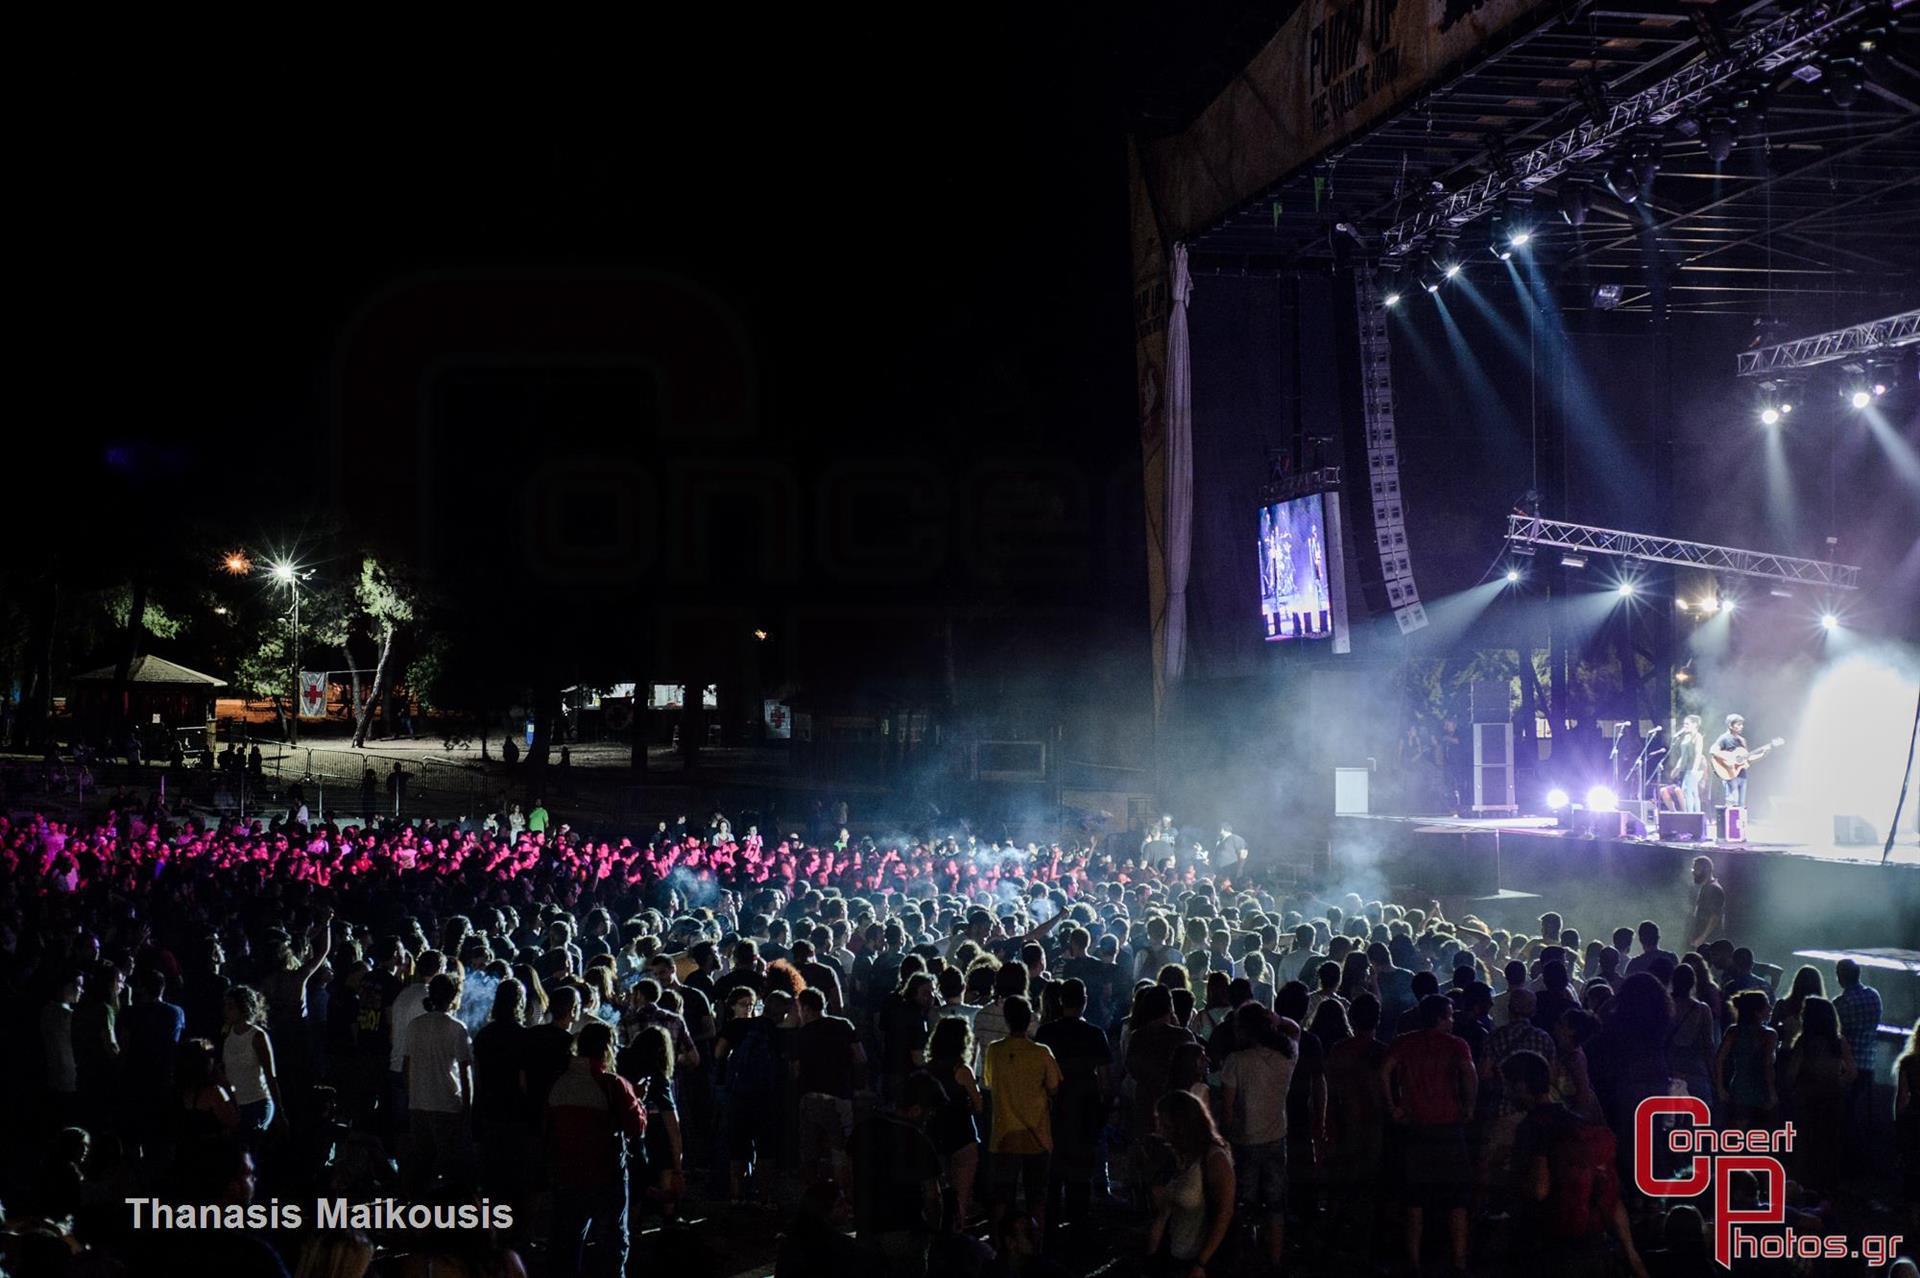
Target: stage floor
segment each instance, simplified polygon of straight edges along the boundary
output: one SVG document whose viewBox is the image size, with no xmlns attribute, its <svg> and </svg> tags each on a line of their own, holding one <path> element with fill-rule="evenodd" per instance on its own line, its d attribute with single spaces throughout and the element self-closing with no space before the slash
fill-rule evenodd
<svg viewBox="0 0 1920 1278">
<path fill-rule="evenodd" d="M 1882 864 L 1883 844 L 1861 846 L 1777 841 L 1768 841 L 1764 824 L 1750 820 L 1748 827 L 1753 836 L 1743 842 L 1661 840 L 1653 838 L 1609 840 L 1615 842 L 1702 852 L 1712 855 L 1743 854 L 1808 857 L 1837 862 L 1877 865 Z M 1559 827 L 1552 817 L 1464 818 L 1452 815 L 1414 816 L 1371 814 L 1344 816 L 1339 819 L 1377 821 L 1416 826 L 1424 829 L 1469 832 L 1518 832 L 1579 841 L 1592 841 L 1592 837 Z M 1887 864 L 1920 866 L 1920 836 L 1909 832 L 1898 836 Z"/>
<path fill-rule="evenodd" d="M 1907 835 L 1884 866 L 1879 846 L 1855 847 L 1755 840 L 1740 844 L 1598 837 L 1559 828 L 1552 818 L 1356 815 L 1335 816 L 1328 849 L 1331 882 L 1366 896 L 1395 892 L 1475 911 L 1499 925 L 1522 925 L 1542 908 L 1562 909 L 1584 934 L 1598 937 L 1644 917 L 1680 932 L 1691 907 L 1691 861 L 1709 854 L 1729 895 L 1729 934 L 1772 953 L 1788 954 L 1811 945 L 1836 950 L 1876 946 L 1920 950 L 1920 845 Z"/>
</svg>

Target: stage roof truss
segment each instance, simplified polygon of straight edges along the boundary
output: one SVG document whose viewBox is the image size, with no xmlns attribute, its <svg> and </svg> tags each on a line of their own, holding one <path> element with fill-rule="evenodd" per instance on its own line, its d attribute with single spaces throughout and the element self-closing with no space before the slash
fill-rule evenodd
<svg viewBox="0 0 1920 1278">
<path fill-rule="evenodd" d="M 1663 126 L 1689 108 L 1703 105 L 1713 92 L 1746 76 L 1774 71 L 1812 50 L 1866 9 L 1862 0 L 1844 0 L 1833 6 L 1818 5 L 1785 15 L 1733 43 L 1726 57 L 1692 63 L 1652 86 L 1610 107 L 1605 117 L 1576 126 L 1514 160 L 1510 166 L 1498 166 L 1465 187 L 1389 228 L 1384 235 L 1384 252 L 1392 257 L 1409 253 L 1442 227 L 1459 228 L 1490 213 L 1513 191 L 1529 192 L 1561 178 L 1573 167 L 1599 160 L 1621 141 L 1651 126 Z"/>
<path fill-rule="evenodd" d="M 1777 316 L 1793 297 L 1843 301 L 1849 319 L 1908 307 L 1920 280 L 1920 70 L 1910 55 L 1920 0 L 1894 5 L 1892 40 L 1851 106 L 1841 107 L 1809 75 L 1874 12 L 1861 0 L 1723 0 L 1712 6 L 1726 43 L 1717 57 L 1679 10 L 1660 0 L 1617 0 L 1543 21 L 1316 161 L 1302 166 L 1189 241 L 1195 276 L 1278 275 L 1326 269 L 1325 262 L 1351 254 L 1412 266 L 1457 236 L 1469 276 L 1505 280 L 1473 222 L 1505 200 L 1508 215 L 1530 222 L 1532 256 L 1563 311 L 1593 310 L 1593 284 L 1618 281 L 1627 287 L 1617 311 Z M 1601 175 L 1625 139 L 1642 135 L 1660 138 L 1659 170 L 1652 196 L 1630 207 L 1608 192 Z M 1741 115 L 1736 148 L 1723 164 L 1708 155 L 1706 129 L 1684 134 L 1676 124 L 1722 118 L 1754 89 L 1763 105 L 1763 133 Z M 1566 225 L 1557 206 L 1571 183 L 1589 195 L 1585 224 Z M 1591 115 L 1582 82 L 1601 91 L 1601 114 Z"/>
<path fill-rule="evenodd" d="M 1543 519 L 1521 513 L 1510 514 L 1505 541 L 1518 546 L 1547 547 L 1798 584 L 1842 590 L 1858 590 L 1861 569 L 1854 566 Z"/>
</svg>

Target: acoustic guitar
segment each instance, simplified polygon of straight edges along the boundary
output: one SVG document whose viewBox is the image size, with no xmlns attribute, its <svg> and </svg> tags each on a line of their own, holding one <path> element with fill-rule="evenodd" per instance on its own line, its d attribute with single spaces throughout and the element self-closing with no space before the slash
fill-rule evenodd
<svg viewBox="0 0 1920 1278">
<path fill-rule="evenodd" d="M 1714 773 L 1724 782 L 1734 780 L 1745 774 L 1751 764 L 1766 756 L 1771 750 L 1784 744 L 1784 738 L 1774 738 L 1767 744 L 1752 750 L 1741 748 L 1729 751 L 1715 750 L 1708 751 Z"/>
</svg>

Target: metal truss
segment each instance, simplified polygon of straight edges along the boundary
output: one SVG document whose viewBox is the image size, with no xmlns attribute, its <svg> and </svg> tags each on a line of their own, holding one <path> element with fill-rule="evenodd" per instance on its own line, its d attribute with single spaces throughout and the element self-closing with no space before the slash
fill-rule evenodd
<svg viewBox="0 0 1920 1278">
<path fill-rule="evenodd" d="M 1737 354 L 1738 377 L 1806 368 L 1878 350 L 1897 348 L 1920 341 L 1920 308 L 1855 326 Z"/>
<path fill-rule="evenodd" d="M 1690 108 L 1703 104 L 1719 87 L 1754 73 L 1767 74 L 1821 46 L 1836 30 L 1854 19 L 1868 6 L 1863 0 L 1823 0 L 1804 6 L 1730 42 L 1726 57 L 1701 60 L 1611 107 L 1604 118 L 1583 123 L 1486 174 L 1391 227 L 1383 235 L 1383 253 L 1390 258 L 1410 254 L 1435 230 L 1461 227 L 1492 211 L 1505 196 L 1514 191 L 1530 192 L 1604 156 L 1621 140 L 1640 130 L 1663 125 Z"/>
<path fill-rule="evenodd" d="M 1848 590 L 1859 589 L 1859 567 L 1547 520 L 1521 513 L 1509 514 L 1505 540 L 1517 546 L 1545 546 L 1779 581 Z"/>
</svg>

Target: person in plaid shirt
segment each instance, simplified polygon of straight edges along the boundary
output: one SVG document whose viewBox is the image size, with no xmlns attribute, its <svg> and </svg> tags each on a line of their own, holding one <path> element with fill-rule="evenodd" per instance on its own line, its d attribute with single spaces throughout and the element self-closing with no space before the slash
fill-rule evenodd
<svg viewBox="0 0 1920 1278">
<path fill-rule="evenodd" d="M 1870 1085 L 1874 1071 L 1876 1052 L 1876 1037 L 1882 1011 L 1882 1000 L 1877 991 L 1862 984 L 1860 969 L 1855 960 L 1843 958 L 1835 964 L 1835 973 L 1843 990 L 1833 1001 L 1842 1034 L 1851 1049 L 1861 1080 Z"/>
</svg>

